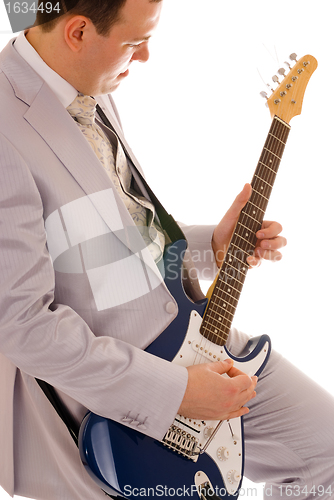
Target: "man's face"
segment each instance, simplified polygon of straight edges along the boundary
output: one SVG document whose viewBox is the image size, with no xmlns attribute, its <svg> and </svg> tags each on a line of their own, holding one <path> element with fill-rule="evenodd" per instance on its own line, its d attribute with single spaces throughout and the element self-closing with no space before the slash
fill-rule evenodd
<svg viewBox="0 0 334 500">
<path fill-rule="evenodd" d="M 149 57 L 148 41 L 157 25 L 159 20 L 162 4 L 162 2 L 149 2 L 149 0 L 127 0 L 121 12 L 121 21 L 115 24 L 112 28 L 108 37 L 99 36 L 95 33 L 85 51 L 85 63 L 88 69 L 87 76 L 91 90 L 90 95 L 99 95 L 109 93 L 115 90 L 126 76 L 129 74 L 129 66 L 133 61 L 146 62 Z"/>
</svg>

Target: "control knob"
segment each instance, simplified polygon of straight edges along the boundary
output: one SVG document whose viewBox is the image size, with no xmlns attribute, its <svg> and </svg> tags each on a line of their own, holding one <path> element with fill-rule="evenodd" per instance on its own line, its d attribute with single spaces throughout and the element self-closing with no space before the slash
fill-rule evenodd
<svg viewBox="0 0 334 500">
<path fill-rule="evenodd" d="M 218 459 L 224 461 L 228 460 L 229 456 L 229 450 L 225 447 L 219 447 L 217 450 L 217 455 Z"/>
<path fill-rule="evenodd" d="M 232 484 L 240 481 L 241 479 L 241 475 L 235 470 L 230 470 L 229 472 L 228 470 L 227 477 L 228 481 Z"/>
</svg>

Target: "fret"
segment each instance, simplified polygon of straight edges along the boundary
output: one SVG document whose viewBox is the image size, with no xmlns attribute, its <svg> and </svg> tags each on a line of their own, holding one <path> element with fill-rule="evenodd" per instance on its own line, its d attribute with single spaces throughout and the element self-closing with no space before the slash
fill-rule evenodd
<svg viewBox="0 0 334 500">
<path fill-rule="evenodd" d="M 239 273 L 244 276 L 246 276 L 246 274 L 242 272 L 243 271 L 235 267 L 231 264 L 229 264 L 228 269 L 228 270 L 233 269 L 237 271 L 237 272 L 239 276 Z M 234 277 L 234 279 L 238 279 L 236 278 Z M 245 268 L 242 269 L 246 270 Z M 226 270 L 225 270 L 226 272 L 228 271 Z"/>
<path fill-rule="evenodd" d="M 223 313 L 222 313 L 218 311 L 209 311 L 207 316 L 211 318 L 211 322 L 210 324 L 214 326 L 215 329 L 218 328 L 224 327 L 224 322 L 225 320 L 229 322 L 230 323 L 233 319 L 235 312 L 235 311 L 228 312 L 228 316 L 229 315 L 231 319 L 227 318 L 225 314 L 227 311 L 224 310 Z M 213 321 L 214 322 L 218 323 L 215 325 L 213 325 Z M 214 331 L 213 329 L 213 333 L 218 333 Z"/>
<path fill-rule="evenodd" d="M 249 243 L 250 243 L 249 240 L 248 240 L 244 238 L 240 235 L 237 236 L 246 242 Z"/>
<path fill-rule="evenodd" d="M 266 168 L 272 172 L 273 172 L 276 176 L 277 172 L 264 163 L 260 161 L 259 160 L 259 164 L 261 164 L 266 167 Z"/>
<path fill-rule="evenodd" d="M 238 302 L 238 299 L 236 299 L 231 295 L 230 294 L 231 290 L 230 288 L 232 288 L 234 290 L 240 295 L 240 291 L 232 286 L 233 285 L 229 285 L 229 287 L 230 287 L 227 291 L 227 292 L 225 291 L 223 292 L 229 295 L 230 297 L 234 299 Z M 216 281 L 222 281 L 222 279 L 218 277 L 218 280 Z M 224 284 L 225 286 L 225 281 Z"/>
<path fill-rule="evenodd" d="M 284 144 L 284 147 L 286 143 L 274 135 L 269 132 L 270 137 L 271 136 L 283 144 Z"/>
<path fill-rule="evenodd" d="M 243 285 L 243 282 L 234 277 L 229 275 L 229 277 L 231 280 L 232 281 L 233 281 L 242 285 Z M 225 275 L 227 274 L 227 270 L 225 268 Z"/>
<path fill-rule="evenodd" d="M 263 179 L 263 178 L 258 176 L 258 175 L 255 174 L 255 178 L 256 177 L 260 180 L 264 182 L 271 188 L 274 186 Z"/>
<path fill-rule="evenodd" d="M 272 151 L 266 148 L 263 149 L 269 152 L 269 153 L 277 158 L 279 159 L 277 160 L 282 160 L 280 159 L 282 158 L 277 155 Z"/>
<path fill-rule="evenodd" d="M 231 246 L 232 245 L 238 249 L 239 250 L 243 252 L 247 255 L 247 257 L 251 255 L 251 254 L 246 252 L 246 251 L 242 249 L 238 246 L 235 244 L 231 242 Z"/>
<path fill-rule="evenodd" d="M 269 201 L 269 198 L 266 197 L 255 189 L 253 187 L 253 192 L 254 192 L 265 199 L 267 201 Z"/>
<path fill-rule="evenodd" d="M 251 204 L 264 213 L 266 212 L 260 208 L 260 207 L 253 203 L 254 202 L 249 201 L 249 204 Z"/>
<path fill-rule="evenodd" d="M 202 335 L 218 345 L 223 346 L 226 342 L 238 303 L 249 266 L 245 260 L 253 254 L 256 243 L 256 233 L 261 227 L 264 215 L 274 183 L 290 130 L 290 126 L 277 117 L 274 117 L 251 183 L 252 187 L 252 193 L 250 199 L 241 212 L 225 258 L 217 278 L 212 295 L 205 313 L 200 330 Z"/>
<path fill-rule="evenodd" d="M 237 264 L 238 263 L 234 261 L 238 261 L 244 266 L 246 265 L 245 261 L 240 259 L 236 254 L 232 254 L 228 251 L 226 256 L 225 259 L 226 261 L 227 256 L 229 256 L 228 263 L 232 268 L 233 266 L 233 264 Z M 242 256 L 244 255 L 244 251 L 242 251 Z M 240 236 L 236 234 L 236 238 L 237 236 L 239 238 Z M 242 270 L 244 270 L 243 267 Z"/>
<path fill-rule="evenodd" d="M 218 338 L 223 339 L 223 337 L 218 334 L 221 333 L 227 338 L 224 340 L 227 340 L 228 334 L 228 330 L 225 331 L 225 329 L 230 329 L 232 323 L 233 322 L 229 321 L 229 325 L 225 325 L 225 328 L 223 325 L 223 329 L 221 328 L 220 327 L 218 332 L 218 328 L 212 327 L 211 329 L 211 324 L 209 328 L 209 326 L 203 326 L 203 330 L 204 329 L 208 330 L 209 334 Z M 212 341 L 212 339 L 207 337 L 207 339 Z"/>
<path fill-rule="evenodd" d="M 214 343 L 219 346 L 224 346 L 226 343 L 228 336 L 228 331 L 230 330 L 227 330 L 227 333 L 226 331 L 223 337 L 222 337 L 212 334 L 210 336 L 210 341 Z M 203 331 L 202 333 L 204 337 L 208 337 Z M 206 328 L 205 326 L 204 330 L 208 330 L 207 326 Z"/>
<path fill-rule="evenodd" d="M 226 313 L 233 318 L 234 316 L 236 307 L 234 307 L 234 311 L 231 312 L 221 306 L 220 306 L 217 304 L 215 304 L 215 306 L 223 311 L 224 312 L 214 311 L 210 311 L 208 312 L 208 316 L 211 317 L 214 315 L 218 315 L 219 318 L 214 318 L 215 321 L 221 321 L 226 317 L 225 315 Z M 219 319 L 220 318 L 222 319 Z"/>
<path fill-rule="evenodd" d="M 246 263 L 242 260 L 235 256 L 233 258 L 241 263 L 243 266 L 248 265 L 247 263 Z M 238 235 L 238 237 L 242 238 L 242 237 Z M 246 239 L 245 241 L 247 241 L 249 243 Z"/>
<path fill-rule="evenodd" d="M 269 198 L 273 185 L 273 183 L 271 183 L 259 176 L 260 175 L 255 174 L 253 179 L 254 185 L 255 186 L 257 187 L 259 183 L 264 183 L 265 185 L 266 186 L 262 186 L 262 184 L 261 184 L 260 189 L 261 189 L 266 192 L 265 193 L 269 200 Z"/>
<path fill-rule="evenodd" d="M 232 320 L 225 323 L 227 324 L 215 326 L 209 325 L 211 326 L 210 330 L 208 326 L 204 327 L 207 329 L 208 333 L 209 336 L 207 336 L 208 340 L 212 341 L 210 337 L 211 336 L 211 335 L 221 339 L 222 340 L 227 340 L 228 336 L 228 332 L 231 327 L 232 321 Z"/>
<path fill-rule="evenodd" d="M 256 219 L 249 214 L 245 211 L 242 212 L 242 213 L 253 220 L 259 224 L 260 222 L 260 221 Z"/>
<path fill-rule="evenodd" d="M 239 221 L 237 223 L 237 227 L 238 225 L 243 227 L 244 229 L 249 230 L 249 227 L 246 226 Z M 246 235 L 247 237 L 247 234 Z"/>
<path fill-rule="evenodd" d="M 225 308 L 217 304 L 214 305 L 222 311 L 220 311 L 216 310 L 207 312 L 209 313 L 207 314 L 212 317 L 213 315 L 217 316 L 218 314 L 218 320 L 221 321 L 222 321 L 222 319 L 226 317 L 225 314 L 227 314 L 233 318 L 235 313 L 236 307 L 233 307 L 233 310 L 229 311 Z M 217 317 L 213 318 L 217 321 Z"/>
<path fill-rule="evenodd" d="M 217 329 L 220 329 L 222 325 L 223 326 L 230 326 L 231 323 L 234 316 L 234 314 L 230 313 L 231 319 L 226 318 L 226 316 L 222 317 L 223 316 L 218 316 L 221 318 L 220 320 L 215 317 L 212 317 L 216 315 L 211 314 L 213 313 L 208 313 L 208 317 L 212 318 L 211 319 L 211 324 L 215 323 L 216 321 L 217 325 L 212 325 L 216 328 L 213 330 L 214 335 L 218 333 L 218 331 L 214 331 Z M 226 320 L 229 324 L 223 322 Z"/>
</svg>

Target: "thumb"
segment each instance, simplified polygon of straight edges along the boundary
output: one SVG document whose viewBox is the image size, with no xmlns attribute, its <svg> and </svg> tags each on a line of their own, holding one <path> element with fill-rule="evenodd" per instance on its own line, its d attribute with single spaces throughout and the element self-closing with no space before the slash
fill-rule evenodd
<svg viewBox="0 0 334 500">
<path fill-rule="evenodd" d="M 237 218 L 238 218 L 241 211 L 249 199 L 251 195 L 252 189 L 250 184 L 246 183 L 243 188 L 243 190 L 239 193 L 226 213 L 224 217 L 225 222 L 231 221 L 232 224 L 235 224 Z"/>
<path fill-rule="evenodd" d="M 219 374 L 223 374 L 229 371 L 233 365 L 233 360 L 231 359 L 226 359 L 226 360 L 214 362 L 209 365 L 211 370 Z"/>
<path fill-rule="evenodd" d="M 212 245 L 218 267 L 220 267 L 228 247 L 234 229 L 241 211 L 250 197 L 252 190 L 251 184 L 245 184 L 243 189 L 235 199 L 231 206 L 215 229 L 213 234 Z"/>
</svg>

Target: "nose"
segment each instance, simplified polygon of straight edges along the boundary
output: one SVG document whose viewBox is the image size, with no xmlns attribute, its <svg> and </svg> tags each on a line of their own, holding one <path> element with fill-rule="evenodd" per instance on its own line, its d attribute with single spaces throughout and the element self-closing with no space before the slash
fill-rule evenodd
<svg viewBox="0 0 334 500">
<path fill-rule="evenodd" d="M 132 61 L 136 61 L 144 63 L 145 62 L 147 62 L 150 56 L 149 48 L 148 46 L 148 42 L 144 42 L 137 48 L 132 57 Z"/>
</svg>

